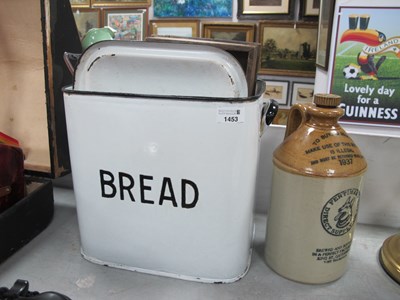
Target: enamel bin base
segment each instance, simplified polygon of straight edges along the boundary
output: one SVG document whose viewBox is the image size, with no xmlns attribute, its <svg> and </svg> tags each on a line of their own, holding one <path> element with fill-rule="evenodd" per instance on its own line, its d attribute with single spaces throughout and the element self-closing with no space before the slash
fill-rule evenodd
<svg viewBox="0 0 400 300">
<path fill-rule="evenodd" d="M 253 227 L 253 209 L 260 137 L 264 128 L 263 113 L 268 105 L 262 98 L 265 85 L 259 82 L 257 97 L 226 99 L 198 98 L 187 97 L 177 98 L 123 94 L 80 92 L 68 87 L 64 89 L 64 95 L 69 143 L 81 241 L 81 250 L 84 257 L 92 262 L 119 268 L 203 282 L 234 282 L 246 274 L 250 262 Z"/>
</svg>

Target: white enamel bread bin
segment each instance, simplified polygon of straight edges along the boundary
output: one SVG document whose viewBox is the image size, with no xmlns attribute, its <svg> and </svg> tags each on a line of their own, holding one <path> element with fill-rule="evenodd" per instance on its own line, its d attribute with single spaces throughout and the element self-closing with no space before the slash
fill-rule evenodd
<svg viewBox="0 0 400 300">
<path fill-rule="evenodd" d="M 129 59 L 134 59 L 136 52 L 123 56 L 127 63 L 120 66 L 125 74 L 124 85 L 133 87 L 132 91 L 115 92 L 114 88 L 123 87 L 113 82 L 115 78 L 111 73 L 107 78 L 98 77 L 104 82 L 95 84 L 78 71 L 88 69 L 82 60 L 88 59 L 84 52 L 76 70 L 74 87 L 64 87 L 64 95 L 69 143 L 81 241 L 81 253 L 89 261 L 114 267 L 202 282 L 233 282 L 244 276 L 250 264 L 253 227 L 253 208 L 260 138 L 267 119 L 272 119 L 277 109 L 275 103 L 266 103 L 262 98 L 265 85 L 259 81 L 256 95 L 236 97 L 237 93 L 241 94 L 245 80 L 239 66 L 224 66 L 225 73 L 236 72 L 238 77 L 234 81 L 235 86 L 230 96 L 215 97 L 212 90 L 219 88 L 205 78 L 201 79 L 202 88 L 199 87 L 195 68 L 207 69 L 207 65 L 219 60 L 220 50 L 206 47 L 205 51 L 213 52 L 212 62 L 202 61 L 206 66 L 188 59 L 185 63 L 187 68 L 179 68 L 179 75 L 172 70 L 162 79 L 175 85 L 160 88 L 159 73 L 166 64 L 179 59 L 175 55 L 175 45 L 170 55 L 166 44 L 159 44 L 162 53 L 155 64 L 147 64 L 148 71 L 142 66 L 137 71 Z M 90 47 L 90 60 L 95 52 L 93 47 L 99 49 L 106 45 L 101 42 Z M 115 43 L 113 55 L 118 56 L 120 43 Z M 178 79 L 185 78 L 185 87 L 177 86 Z M 228 93 L 229 87 L 225 86 L 215 93 Z M 204 94 L 200 96 L 188 96 L 191 90 Z M 142 72 L 147 77 L 131 76 L 135 72 Z M 107 65 L 97 71 L 106 75 Z M 218 75 L 212 73 L 208 79 L 213 82 Z M 122 44 L 123 52 L 127 53 L 127 44 Z M 161 94 L 164 88 L 168 89 L 167 95 Z M 197 47 L 196 51 L 202 52 L 202 47 Z M 141 56 L 148 61 L 144 51 Z M 128 82 L 133 77 L 136 82 Z M 149 57 L 155 52 L 149 51 Z M 86 83 L 78 82 L 78 78 Z M 133 42 L 132 48 L 137 49 Z"/>
</svg>

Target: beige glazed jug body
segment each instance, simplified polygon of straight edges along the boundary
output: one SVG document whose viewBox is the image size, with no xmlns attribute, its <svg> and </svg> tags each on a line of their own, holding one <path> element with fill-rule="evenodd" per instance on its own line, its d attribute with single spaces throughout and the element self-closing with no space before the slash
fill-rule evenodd
<svg viewBox="0 0 400 300">
<path fill-rule="evenodd" d="M 273 180 L 270 207 L 268 213 L 268 218 L 265 251 L 266 262 L 275 271 L 282 276 L 292 280 L 307 283 L 324 283 L 338 279 L 346 270 L 347 259 L 351 244 L 356 220 L 362 185 L 362 178 L 368 166 L 359 149 L 337 121 L 344 114 L 340 107 L 340 96 L 325 94 L 317 94 L 312 104 L 295 104 L 290 111 L 284 140 L 274 152 Z"/>
</svg>

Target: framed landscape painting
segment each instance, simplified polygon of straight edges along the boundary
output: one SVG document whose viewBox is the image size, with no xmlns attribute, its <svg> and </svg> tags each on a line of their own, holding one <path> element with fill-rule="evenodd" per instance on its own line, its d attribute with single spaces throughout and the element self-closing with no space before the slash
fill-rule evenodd
<svg viewBox="0 0 400 300">
<path fill-rule="evenodd" d="M 213 23 L 203 23 L 202 28 L 202 37 L 207 38 L 217 39 L 224 40 L 229 40 L 247 42 L 254 42 L 256 25 L 255 24 L 243 23 L 232 22 L 228 23 L 212 22 Z"/>
<path fill-rule="evenodd" d="M 260 64 L 260 74 L 307 77 L 315 77 L 316 65 L 317 42 L 318 28 L 317 23 L 303 23 L 266 21 L 260 22 L 259 29 L 260 34 L 259 39 L 262 49 Z"/>
<path fill-rule="evenodd" d="M 268 80 L 264 80 L 266 84 L 266 89 L 264 93 L 263 98 L 268 99 L 272 99 L 277 101 L 279 105 L 283 105 L 284 106 L 288 104 L 288 99 L 289 81 Z"/>
<path fill-rule="evenodd" d="M 291 104 L 292 105 L 296 103 L 304 103 L 313 102 L 314 92 L 314 84 L 311 83 L 293 82 Z"/>
</svg>

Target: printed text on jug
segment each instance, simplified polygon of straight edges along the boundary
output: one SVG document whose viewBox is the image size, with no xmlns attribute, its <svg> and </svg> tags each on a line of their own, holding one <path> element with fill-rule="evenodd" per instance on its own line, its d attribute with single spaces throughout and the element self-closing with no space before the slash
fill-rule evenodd
<svg viewBox="0 0 400 300">
<path fill-rule="evenodd" d="M 352 142 L 345 142 L 341 141 L 329 143 L 329 137 L 340 135 L 348 137 L 345 133 L 339 133 L 335 134 L 328 132 L 315 139 L 313 143 L 313 146 L 305 150 L 304 154 L 308 155 L 322 151 L 321 157 L 317 159 L 310 160 L 310 164 L 313 165 L 324 163 L 332 161 L 337 162 L 341 166 L 345 166 L 353 164 L 353 160 L 357 158 L 363 158 L 363 156 L 355 152 L 356 145 Z"/>
<path fill-rule="evenodd" d="M 351 243 L 351 241 L 343 245 L 337 246 L 338 247 L 324 248 L 317 248 L 312 254 L 316 261 L 319 261 L 325 263 L 333 263 L 341 260 L 346 257 L 350 249 Z"/>
</svg>

